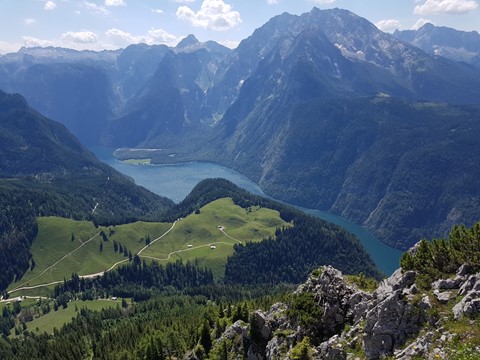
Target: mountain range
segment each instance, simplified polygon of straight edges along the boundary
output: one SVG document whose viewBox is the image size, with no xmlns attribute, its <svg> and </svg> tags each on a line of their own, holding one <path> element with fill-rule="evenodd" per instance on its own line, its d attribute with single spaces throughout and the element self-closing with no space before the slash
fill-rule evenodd
<svg viewBox="0 0 480 360">
<path fill-rule="evenodd" d="M 191 34 L 175 47 L 132 45 L 123 50 L 98 52 L 32 48 L 0 57 L 0 89 L 21 93 L 40 112 L 63 123 L 84 143 L 123 147 L 143 147 L 165 149 L 153 155 L 153 162 L 197 160 L 215 161 L 237 170 L 259 184 L 266 193 L 282 200 L 339 214 L 366 226 L 385 242 L 404 250 L 425 235 L 442 236 L 455 223 L 473 224 L 480 216 L 480 189 L 475 181 L 478 147 L 475 136 L 480 109 L 480 70 L 474 65 L 480 41 L 476 35 L 427 25 L 415 32 L 384 33 L 366 20 L 346 10 L 339 9 L 321 10 L 315 9 L 300 16 L 285 13 L 273 18 L 232 50 L 212 42 L 201 43 Z M 442 44 L 436 42 L 437 33 L 450 34 Z M 469 58 L 451 55 L 468 52 Z"/>
<path fill-rule="evenodd" d="M 407 42 L 420 48 L 431 55 L 444 57 L 453 61 L 464 62 L 479 67 L 480 65 L 480 34 L 476 31 L 467 32 L 445 27 L 434 26 L 433 24 L 428 23 L 417 30 L 413 30 L 395 31 L 393 35 L 399 39 Z"/>
</svg>

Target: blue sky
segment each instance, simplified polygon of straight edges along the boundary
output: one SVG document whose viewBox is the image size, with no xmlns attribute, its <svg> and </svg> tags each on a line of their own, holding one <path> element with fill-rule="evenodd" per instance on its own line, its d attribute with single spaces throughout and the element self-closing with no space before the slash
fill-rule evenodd
<svg viewBox="0 0 480 360">
<path fill-rule="evenodd" d="M 234 47 L 272 17 L 285 12 L 298 15 L 311 10 L 315 6 L 321 9 L 337 7 L 350 10 L 374 23 L 383 30 L 390 32 L 397 28 L 405 30 L 419 27 L 427 21 L 439 26 L 446 26 L 468 31 L 480 31 L 480 0 L 0 0 L 0 54 L 16 51 L 22 46 L 59 46 L 80 49 L 90 49 L 97 50 L 123 48 L 132 43 L 165 44 L 173 46 L 186 35 L 193 34 L 201 41 L 214 40 L 230 47 Z"/>
</svg>

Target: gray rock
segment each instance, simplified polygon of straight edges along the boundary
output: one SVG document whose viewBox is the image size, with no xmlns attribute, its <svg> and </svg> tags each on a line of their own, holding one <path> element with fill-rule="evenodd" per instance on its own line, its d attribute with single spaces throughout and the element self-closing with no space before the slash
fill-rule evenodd
<svg viewBox="0 0 480 360">
<path fill-rule="evenodd" d="M 454 279 L 441 279 L 433 283 L 432 286 L 434 289 L 441 290 L 445 290 L 458 289 L 461 283 L 462 279 L 460 278 L 456 278 Z"/>
<path fill-rule="evenodd" d="M 415 357 L 421 358 L 425 358 L 429 352 L 429 350 L 434 333 L 432 332 L 428 332 L 423 336 L 416 339 L 413 343 L 408 346 L 403 350 L 395 354 L 395 359 L 400 360 L 409 360 Z"/>
<path fill-rule="evenodd" d="M 285 337 L 280 337 L 274 336 L 268 343 L 266 347 L 266 355 L 267 359 L 275 359 L 279 358 L 283 355 L 282 348 L 286 347 L 288 350 L 289 346 L 287 345 L 283 345 L 287 342 Z"/>
<path fill-rule="evenodd" d="M 315 302 L 322 308 L 322 315 L 318 320 L 315 326 L 325 337 L 325 339 L 340 332 L 346 323 L 352 324 L 363 316 L 368 306 L 367 302 L 371 299 L 371 295 L 359 290 L 354 286 L 346 283 L 341 272 L 330 266 L 326 266 L 322 268 L 322 274 L 316 278 L 310 277 L 307 282 L 298 288 L 295 293 L 308 292 L 313 293 Z"/>
<path fill-rule="evenodd" d="M 474 289 L 479 290 L 480 290 L 480 278 L 479 274 L 473 274 L 475 275 L 470 275 L 460 288 L 460 289 L 458 293 L 459 296 L 463 296 Z"/>
<path fill-rule="evenodd" d="M 414 284 L 416 275 L 414 271 L 409 271 L 403 272 L 402 269 L 397 269 L 390 277 L 383 281 L 381 283 L 373 295 L 377 300 L 382 300 L 389 296 L 393 291 L 400 289 L 405 289 L 410 287 Z"/>
<path fill-rule="evenodd" d="M 317 349 L 317 359 L 334 360 L 346 360 L 347 356 L 345 352 L 341 347 L 341 344 L 338 343 L 339 339 L 338 334 L 326 341 L 320 344 Z"/>
<path fill-rule="evenodd" d="M 242 320 L 238 320 L 233 324 L 227 327 L 220 338 L 219 341 L 226 339 L 232 340 L 238 337 L 243 337 L 241 338 L 247 337 L 248 333 L 248 326 Z"/>
<path fill-rule="evenodd" d="M 421 325 L 427 320 L 426 311 L 430 306 L 428 298 L 423 300 L 416 306 L 409 303 L 403 298 L 401 288 L 392 293 L 386 298 L 380 302 L 366 314 L 366 321 L 363 346 L 367 357 L 374 359 L 391 355 L 395 346 L 403 344 L 407 338 L 418 333 Z"/>
<path fill-rule="evenodd" d="M 471 265 L 467 264 L 464 264 L 460 266 L 456 274 L 463 277 L 471 273 L 472 269 Z"/>
<path fill-rule="evenodd" d="M 438 290 L 434 290 L 434 294 L 437 299 L 440 303 L 446 304 L 451 298 L 451 294 L 449 291 L 439 292 Z"/>
<path fill-rule="evenodd" d="M 465 304 L 463 308 L 463 314 L 468 317 L 472 317 L 478 315 L 480 312 L 480 298 L 475 298 Z"/>
<path fill-rule="evenodd" d="M 263 356 L 257 351 L 252 347 L 250 347 L 247 353 L 247 360 L 263 360 Z"/>
<path fill-rule="evenodd" d="M 261 336 L 264 340 L 269 340 L 271 335 L 271 327 L 268 320 L 267 316 L 261 311 L 255 311 L 254 316 L 254 324 L 259 331 L 259 332 Z"/>
</svg>

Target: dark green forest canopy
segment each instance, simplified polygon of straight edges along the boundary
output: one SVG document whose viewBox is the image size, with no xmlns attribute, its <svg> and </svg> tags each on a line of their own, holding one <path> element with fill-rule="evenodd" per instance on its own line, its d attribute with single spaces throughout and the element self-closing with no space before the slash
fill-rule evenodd
<svg viewBox="0 0 480 360">
<path fill-rule="evenodd" d="M 293 223 L 294 227 L 286 229 L 277 229 L 276 239 L 267 239 L 259 243 L 251 243 L 235 246 L 233 255 L 228 259 L 225 280 L 230 283 L 254 284 L 267 283 L 298 283 L 305 280 L 309 273 L 314 269 L 324 264 L 331 264 L 346 273 L 356 273 L 363 272 L 369 276 L 380 278 L 381 275 L 371 259 L 359 242 L 357 238 L 343 229 L 335 225 L 306 214 L 290 206 L 259 196 L 251 194 L 239 188 L 229 181 L 222 179 L 209 179 L 201 182 L 195 187 L 185 200 L 180 203 L 173 214 L 169 215 L 171 219 L 181 217 L 191 213 L 208 203 L 222 197 L 231 197 L 236 204 L 244 208 L 252 206 L 259 206 L 277 210 L 284 221 Z"/>
<path fill-rule="evenodd" d="M 424 287 L 428 288 L 434 280 L 447 278 L 456 273 L 461 265 L 467 265 L 472 273 L 476 272 L 480 270 L 480 221 L 473 226 L 468 228 L 463 225 L 455 225 L 446 239 L 435 239 L 431 241 L 423 239 L 411 249 L 403 254 L 400 263 L 403 270 L 413 270 L 417 272 L 420 285 Z"/>
</svg>

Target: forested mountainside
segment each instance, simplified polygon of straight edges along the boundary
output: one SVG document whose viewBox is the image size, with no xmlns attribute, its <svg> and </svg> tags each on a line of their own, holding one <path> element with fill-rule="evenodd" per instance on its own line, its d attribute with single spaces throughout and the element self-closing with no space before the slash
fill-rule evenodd
<svg viewBox="0 0 480 360">
<path fill-rule="evenodd" d="M 96 279 L 79 279 L 76 275 L 55 288 L 54 299 L 43 299 L 33 306 L 24 306 L 19 302 L 3 310 L 0 320 L 0 328 L 6 337 L 0 339 L 0 357 L 11 359 L 76 359 L 90 357 L 101 359 L 167 359 L 172 357 L 190 359 L 347 359 L 351 357 L 362 359 L 476 359 L 479 347 L 479 277 L 478 246 L 480 224 L 470 229 L 456 225 L 447 239 L 423 240 L 402 257 L 402 266 L 394 274 L 380 283 L 363 275 L 346 275 L 329 265 L 313 270 L 307 280 L 293 291 L 285 287 L 228 285 L 214 284 L 208 272 L 191 264 L 169 264 L 164 267 L 155 263 L 147 264 L 134 257 L 130 264 Z M 58 317 L 74 306 L 75 311 L 72 319 L 59 328 L 54 326 L 51 334 L 33 329 L 30 325 L 45 316 L 58 324 Z M 89 310 L 87 303 L 99 297 L 106 303 L 116 300 L 104 298 L 113 295 L 137 297 L 135 303 L 123 299 L 115 306 L 98 311 Z M 210 187 L 206 181 L 201 188 Z"/>
<path fill-rule="evenodd" d="M 475 155 L 480 149 L 474 134 L 479 130 L 480 107 L 476 106 L 464 106 L 417 102 L 413 103 L 389 97 L 378 96 L 355 99 L 313 100 L 275 110 L 268 116 L 248 117 L 237 123 L 234 117 L 225 118 L 216 141 L 221 145 L 212 150 L 206 148 L 207 158 L 220 159 L 222 163 L 231 165 L 258 183 L 267 193 L 291 203 L 299 204 L 305 207 L 323 209 L 343 216 L 369 228 L 382 240 L 400 249 L 406 249 L 420 238 L 428 235 L 441 236 L 456 223 L 474 224 L 480 217 L 480 189 L 476 181 L 479 158 Z M 250 92 L 252 99 L 257 95 Z"/>
<path fill-rule="evenodd" d="M 455 222 L 472 225 L 478 218 L 478 198 L 480 190 L 474 181 L 476 165 L 476 142 L 469 137 L 476 129 L 480 91 L 480 73 L 474 64 L 477 35 L 426 26 L 415 34 L 395 35 L 384 33 L 366 20 L 346 10 L 314 10 L 299 16 L 285 13 L 272 18 L 232 51 L 213 42 L 200 42 L 190 35 L 175 47 L 138 45 L 112 52 L 80 52 L 61 49 L 23 49 L 18 53 L 0 57 L 0 88 L 22 92 L 41 111 L 68 126 L 84 143 L 164 149 L 153 161 L 158 163 L 189 160 L 215 161 L 238 170 L 260 184 L 264 191 L 278 199 L 339 214 L 366 226 L 383 241 L 404 250 L 422 236 L 444 235 Z M 448 33 L 443 47 L 457 45 L 472 54 L 470 64 L 431 50 L 438 33 Z"/>
<path fill-rule="evenodd" d="M 97 160 L 65 127 L 44 117 L 28 106 L 24 98 L 19 95 L 0 92 L 0 151 L 2 155 L 0 159 L 0 197 L 2 206 L 0 221 L 0 261 L 3 270 L 0 275 L 0 288 L 5 288 L 14 278 L 19 279 L 30 266 L 30 255 L 29 248 L 37 233 L 36 216 L 54 215 L 77 219 L 90 219 L 98 223 L 114 224 L 143 219 L 155 219 L 172 207 L 173 201 L 160 197 L 138 186 L 130 179 Z"/>
<path fill-rule="evenodd" d="M 347 272 L 362 272 L 379 278 L 379 272 L 356 238 L 340 228 L 273 201 L 251 195 L 223 179 L 202 183 L 177 207 L 172 201 L 155 195 L 136 185 L 128 178 L 100 162 L 71 135 L 65 127 L 44 117 L 32 109 L 20 95 L 0 93 L 0 148 L 5 155 L 0 162 L 1 166 L 0 193 L 2 202 L 1 235 L 1 265 L 7 270 L 1 273 L 0 285 L 3 291 L 13 280 L 18 281 L 28 268 L 34 269 L 35 264 L 31 257 L 30 246 L 37 233 L 37 217 L 53 215 L 68 218 L 93 221 L 97 225 L 115 225 L 139 220 L 156 221 L 172 221 L 198 210 L 210 202 L 223 197 L 230 197 L 241 207 L 261 206 L 279 211 L 284 221 L 293 223 L 295 230 L 278 229 L 278 241 L 270 241 L 260 247 L 248 245 L 249 249 L 263 257 L 264 268 L 255 265 L 260 259 L 252 256 L 238 260 L 236 254 L 230 260 L 236 263 L 229 272 L 228 281 L 252 283 L 250 276 L 255 268 L 257 282 L 276 284 L 281 282 L 298 283 L 314 268 L 322 264 L 332 264 Z M 278 255 L 283 252 L 289 255 L 278 268 Z M 239 245 L 235 253 L 240 253 L 244 245 Z M 243 274 L 249 268 L 248 275 Z"/>
</svg>

